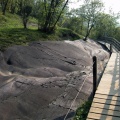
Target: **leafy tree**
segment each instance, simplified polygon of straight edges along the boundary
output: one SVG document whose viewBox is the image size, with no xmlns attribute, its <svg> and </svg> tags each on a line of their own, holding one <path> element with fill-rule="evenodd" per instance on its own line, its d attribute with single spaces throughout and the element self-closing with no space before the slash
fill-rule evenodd
<svg viewBox="0 0 120 120">
<path fill-rule="evenodd" d="M 19 8 L 18 15 L 19 13 L 22 19 L 23 23 L 25 30 L 27 28 L 27 24 L 31 11 L 32 13 L 32 8 L 31 1 L 29 0 L 19 0 L 19 4 L 18 2 L 19 6 Z"/>
<path fill-rule="evenodd" d="M 28 18 L 32 10 L 32 7 L 30 6 L 26 6 L 25 7 L 24 6 L 22 10 L 21 14 L 22 12 L 22 17 L 24 28 L 28 28 L 27 27 Z"/>
<path fill-rule="evenodd" d="M 9 0 L 8 7 L 9 11 L 13 14 L 17 12 L 18 8 L 18 0 Z"/>
<path fill-rule="evenodd" d="M 82 35 L 84 30 L 84 18 L 79 15 L 79 10 L 77 9 L 72 9 L 68 14 L 67 12 L 67 17 L 63 25 L 63 27 L 69 28 L 70 29 Z"/>
<path fill-rule="evenodd" d="M 40 4 L 39 9 L 39 25 L 38 23 L 39 28 L 37 29 L 44 31 L 42 32 L 47 32 L 49 33 L 54 31 L 55 29 L 55 27 L 59 20 L 69 0 L 64 1 L 66 0 L 38 0 L 37 3 L 39 6 Z"/>
<path fill-rule="evenodd" d="M 78 33 L 82 35 L 84 27 L 82 22 L 83 22 L 81 18 L 77 17 L 69 17 L 71 18 L 66 18 L 65 22 L 63 23 L 63 27 L 70 29 L 73 31 L 76 31 L 74 32 Z M 73 21 L 74 21 L 74 22 L 73 23 Z"/>
<path fill-rule="evenodd" d="M 120 41 L 120 27 L 118 27 L 115 29 L 115 33 L 114 36 L 116 39 Z"/>
<path fill-rule="evenodd" d="M 10 0 L 0 0 L 1 8 L 2 6 L 2 12 L 4 16 L 7 8 L 7 5 L 9 1 Z"/>
<path fill-rule="evenodd" d="M 85 4 L 81 6 L 79 10 L 80 16 L 84 18 L 86 22 L 86 34 L 84 40 L 86 41 L 88 36 L 89 36 L 92 29 L 96 23 L 96 20 L 99 16 L 100 11 L 102 11 L 103 5 L 103 3 L 99 0 L 93 0 L 95 1 L 89 0 L 85 0 Z"/>
<path fill-rule="evenodd" d="M 96 23 L 95 27 L 97 38 L 99 38 L 103 36 L 107 36 L 114 37 L 114 36 L 116 32 L 116 28 L 118 24 L 117 21 L 117 17 L 114 15 L 107 14 L 103 13 L 101 13 L 100 15 L 99 13 L 99 17 L 100 18 L 96 19 Z"/>
</svg>

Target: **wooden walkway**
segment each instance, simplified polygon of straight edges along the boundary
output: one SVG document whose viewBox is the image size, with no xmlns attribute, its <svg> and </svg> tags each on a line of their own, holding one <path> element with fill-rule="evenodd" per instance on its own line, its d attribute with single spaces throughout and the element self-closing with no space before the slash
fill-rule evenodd
<svg viewBox="0 0 120 120">
<path fill-rule="evenodd" d="M 117 53 L 112 53 L 111 57 L 104 72 L 103 76 L 98 87 L 92 103 L 91 108 L 88 115 L 87 120 L 120 120 L 120 55 Z"/>
</svg>

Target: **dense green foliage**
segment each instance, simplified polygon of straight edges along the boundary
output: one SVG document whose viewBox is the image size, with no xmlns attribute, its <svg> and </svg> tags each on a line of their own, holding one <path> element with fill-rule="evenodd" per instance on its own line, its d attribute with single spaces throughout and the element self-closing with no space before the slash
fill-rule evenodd
<svg viewBox="0 0 120 120">
<path fill-rule="evenodd" d="M 26 44 L 31 41 L 40 40 L 52 40 L 71 39 L 71 40 L 83 38 L 87 40 L 88 35 L 91 38 L 98 39 L 104 36 L 114 37 L 119 40 L 120 36 L 120 28 L 118 22 L 117 24 L 117 19 L 120 17 L 116 14 L 107 14 L 102 11 L 103 7 L 103 3 L 99 0 L 85 0 L 84 4 L 82 5 L 77 9 L 73 9 L 70 11 L 68 7 L 68 2 L 69 4 L 70 0 L 0 0 L 0 44 L 1 48 L 0 49 L 2 49 L 15 44 Z M 29 29 L 24 29 L 24 28 L 28 28 Z"/>
<path fill-rule="evenodd" d="M 52 1 L 44 0 L 45 1 L 41 0 L 36 0 L 36 5 L 35 3 L 38 13 L 37 17 L 38 16 L 39 23 L 38 21 L 39 25 L 38 23 L 39 27 L 39 30 L 41 30 L 45 32 L 50 33 L 54 31 L 55 29 L 55 27 L 61 16 L 68 2 L 68 0 L 64 1 L 66 0 L 50 0 Z"/>
<path fill-rule="evenodd" d="M 93 2 L 90 1 L 92 0 L 86 0 L 87 2 L 86 4 L 86 2 L 78 8 L 77 9 L 73 9 L 70 11 L 69 12 L 64 19 L 64 22 L 62 23 L 62 27 L 66 27 L 70 29 L 71 29 L 79 34 L 84 35 L 86 40 L 89 35 L 90 38 L 97 39 L 98 39 L 104 36 L 114 37 L 115 38 L 119 40 L 120 37 L 119 36 L 120 30 L 119 32 L 120 24 L 117 22 L 119 18 L 120 13 L 115 14 L 111 12 L 110 14 L 104 13 L 104 5 L 100 0 L 96 0 Z"/>
<path fill-rule="evenodd" d="M 84 40 L 87 40 L 87 38 L 89 35 L 92 29 L 96 23 L 96 19 L 97 20 L 99 16 L 99 12 L 101 11 L 103 7 L 103 3 L 99 0 L 96 0 L 92 1 L 88 0 L 84 2 L 86 3 L 80 7 L 77 12 L 79 16 L 83 18 L 86 22 L 86 32 Z"/>
<path fill-rule="evenodd" d="M 74 120 L 86 120 L 87 116 L 89 112 L 90 107 L 92 102 L 88 101 L 86 102 L 79 107 L 76 112 L 76 114 L 74 118 Z"/>
</svg>

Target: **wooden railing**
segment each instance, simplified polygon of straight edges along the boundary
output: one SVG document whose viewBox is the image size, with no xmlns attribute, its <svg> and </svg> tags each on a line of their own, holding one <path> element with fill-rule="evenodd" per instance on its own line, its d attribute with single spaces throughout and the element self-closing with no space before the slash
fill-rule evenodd
<svg viewBox="0 0 120 120">
<path fill-rule="evenodd" d="M 101 41 L 109 44 L 113 46 L 112 47 L 117 51 L 120 51 L 120 41 L 116 40 L 115 38 L 109 37 L 102 37 L 97 41 Z"/>
<path fill-rule="evenodd" d="M 119 41 L 114 38 L 110 37 L 101 37 L 101 39 L 97 40 L 98 42 L 102 41 L 102 42 L 110 44 L 110 45 L 109 49 L 112 55 L 112 48 L 113 48 L 118 52 L 120 52 L 120 41 Z M 95 55 L 93 58 L 93 99 L 95 94 L 98 84 L 97 77 L 97 58 Z"/>
</svg>

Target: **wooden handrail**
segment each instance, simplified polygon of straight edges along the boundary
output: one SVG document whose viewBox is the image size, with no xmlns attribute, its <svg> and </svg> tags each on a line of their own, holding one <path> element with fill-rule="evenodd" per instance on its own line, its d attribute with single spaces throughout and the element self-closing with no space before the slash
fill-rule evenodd
<svg viewBox="0 0 120 120">
<path fill-rule="evenodd" d="M 114 38 L 110 37 L 104 37 L 106 36 L 102 37 L 97 41 L 102 41 L 106 43 L 110 44 L 118 51 L 120 51 L 120 42 Z"/>
</svg>

